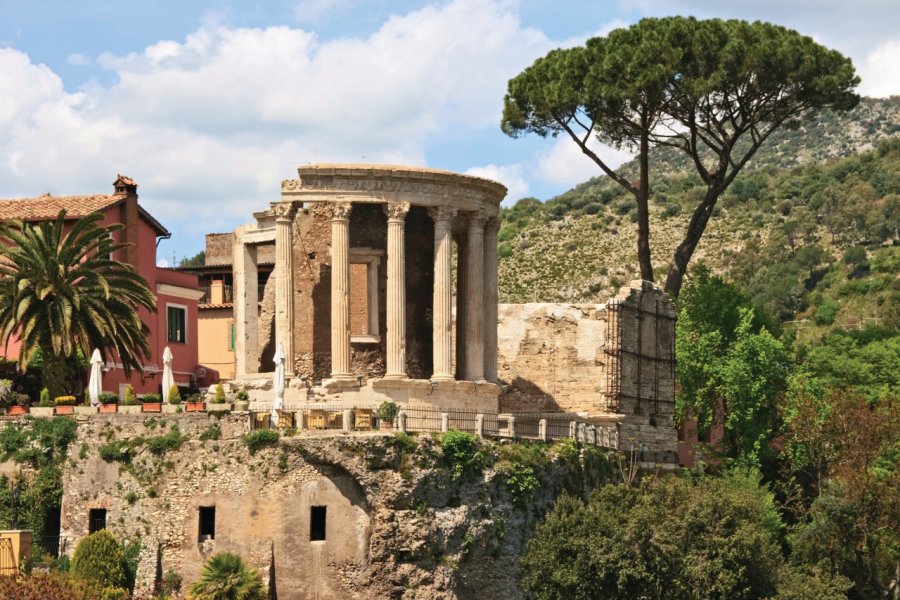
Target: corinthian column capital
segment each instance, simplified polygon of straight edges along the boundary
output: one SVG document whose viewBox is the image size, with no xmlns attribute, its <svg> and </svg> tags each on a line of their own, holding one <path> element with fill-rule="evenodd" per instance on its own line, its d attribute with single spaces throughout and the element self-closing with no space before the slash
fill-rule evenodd
<svg viewBox="0 0 900 600">
<path fill-rule="evenodd" d="M 449 206 L 436 206 L 428 209 L 428 214 L 433 220 L 436 226 L 439 225 L 448 225 L 457 214 L 457 209 Z"/>
<path fill-rule="evenodd" d="M 388 218 L 389 221 L 403 221 L 410 208 L 410 203 L 406 202 L 394 202 L 383 205 L 383 209 Z"/>
<path fill-rule="evenodd" d="M 487 220 L 485 212 L 482 208 L 478 210 L 470 213 L 468 213 L 468 228 L 469 232 L 476 232 L 480 233 L 484 231 L 484 226 Z"/>
<path fill-rule="evenodd" d="M 485 224 L 485 235 L 487 236 L 496 235 L 500 228 L 500 218 L 488 218 Z"/>
<path fill-rule="evenodd" d="M 275 216 L 277 222 L 293 221 L 295 212 L 293 203 L 288 202 L 286 203 L 280 203 L 273 206 L 272 210 Z"/>
<path fill-rule="evenodd" d="M 350 215 L 352 208 L 352 202 L 341 201 L 339 202 L 331 203 L 330 206 L 332 219 L 333 221 L 344 220 L 349 220 Z"/>
</svg>

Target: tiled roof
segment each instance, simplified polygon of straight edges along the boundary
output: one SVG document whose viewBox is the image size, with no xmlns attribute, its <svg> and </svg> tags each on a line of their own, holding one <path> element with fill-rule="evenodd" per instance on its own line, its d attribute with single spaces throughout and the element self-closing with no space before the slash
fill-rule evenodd
<svg viewBox="0 0 900 600">
<path fill-rule="evenodd" d="M 0 200 L 0 220 L 22 219 L 28 221 L 46 220 L 55 218 L 62 209 L 66 210 L 68 218 L 79 218 L 114 205 L 124 200 L 126 196 L 122 194 L 78 196 L 53 196 L 46 194 L 36 198 L 5 200 Z"/>
</svg>

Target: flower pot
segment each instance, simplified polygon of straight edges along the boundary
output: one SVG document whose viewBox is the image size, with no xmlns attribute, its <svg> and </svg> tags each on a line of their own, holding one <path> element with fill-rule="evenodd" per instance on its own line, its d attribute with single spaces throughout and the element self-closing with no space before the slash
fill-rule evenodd
<svg viewBox="0 0 900 600">
<path fill-rule="evenodd" d="M 185 402 L 185 409 L 187 412 L 191 412 L 204 411 L 206 407 L 206 402 Z"/>
<path fill-rule="evenodd" d="M 31 408 L 31 414 L 36 417 L 49 417 L 53 416 L 54 412 L 54 407 L 43 407 L 35 406 Z"/>
<path fill-rule="evenodd" d="M 142 406 L 142 412 L 154 413 L 158 413 L 162 412 L 162 403 L 143 403 Z"/>
<path fill-rule="evenodd" d="M 59 405 L 54 408 L 54 415 L 70 415 L 74 414 L 75 410 L 75 405 Z"/>
<path fill-rule="evenodd" d="M 75 406 L 74 409 L 75 414 L 80 415 L 87 415 L 96 414 L 98 411 L 98 407 L 92 406 L 87 406 L 81 405 L 79 406 Z"/>
<path fill-rule="evenodd" d="M 117 404 L 100 404 L 99 407 L 99 413 L 113 413 L 117 412 L 118 406 Z"/>
<path fill-rule="evenodd" d="M 182 412 L 181 404 L 164 404 L 162 407 L 162 413 L 172 414 Z"/>
<path fill-rule="evenodd" d="M 23 415 L 29 413 L 29 406 L 12 405 L 7 410 L 7 415 Z"/>
<path fill-rule="evenodd" d="M 244 412 L 249 411 L 249 401 L 236 401 L 234 405 L 234 410 L 237 412 Z"/>
<path fill-rule="evenodd" d="M 119 412 L 125 414 L 139 414 L 142 412 L 142 408 L 141 404 L 125 405 L 124 404 L 119 406 Z"/>
<path fill-rule="evenodd" d="M 209 402 L 206 408 L 207 412 L 219 412 L 230 411 L 232 407 L 230 403 L 221 403 Z"/>
</svg>

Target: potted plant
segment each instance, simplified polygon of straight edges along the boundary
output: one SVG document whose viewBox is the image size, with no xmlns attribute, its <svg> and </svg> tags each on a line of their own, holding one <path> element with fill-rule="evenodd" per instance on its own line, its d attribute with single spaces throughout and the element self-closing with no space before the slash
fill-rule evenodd
<svg viewBox="0 0 900 600">
<path fill-rule="evenodd" d="M 213 401 L 209 402 L 206 409 L 210 412 L 216 412 L 230 410 L 230 406 L 226 401 L 226 397 L 224 389 L 221 383 L 218 383 L 214 389 Z"/>
<path fill-rule="evenodd" d="M 119 406 L 119 412 L 130 414 L 140 413 L 142 409 L 141 404 L 134 390 L 133 386 L 129 384 L 124 389 L 120 405 Z"/>
<path fill-rule="evenodd" d="M 151 393 L 143 394 L 141 398 L 142 406 L 142 412 L 161 412 L 162 408 L 162 399 L 159 394 Z"/>
<path fill-rule="evenodd" d="M 170 386 L 166 404 L 162 407 L 162 411 L 166 413 L 175 413 L 182 412 L 182 400 L 179 387 L 174 384 Z"/>
<path fill-rule="evenodd" d="M 117 412 L 119 399 L 118 395 L 110 392 L 102 392 L 99 396 L 99 400 L 100 404 L 99 409 L 99 413 L 113 413 Z"/>
<path fill-rule="evenodd" d="M 236 393 L 235 411 L 249 411 L 249 395 L 245 388 L 240 388 Z"/>
<path fill-rule="evenodd" d="M 378 407 L 377 414 L 379 421 L 379 429 L 387 431 L 392 431 L 393 429 L 394 420 L 399 413 L 400 409 L 399 405 L 390 401 L 385 401 Z"/>
<path fill-rule="evenodd" d="M 205 410 L 206 404 L 199 393 L 194 393 L 187 396 L 185 400 L 185 410 L 189 412 L 200 411 Z"/>
<path fill-rule="evenodd" d="M 55 405 L 54 414 L 59 415 L 65 415 L 74 414 L 74 410 L 76 402 L 75 396 L 69 395 L 55 397 L 54 401 Z"/>
<path fill-rule="evenodd" d="M 12 392 L 10 401 L 11 403 L 7 410 L 7 415 L 21 415 L 29 413 L 31 403 L 31 399 L 27 394 Z"/>
<path fill-rule="evenodd" d="M 32 407 L 31 412 L 34 416 L 38 416 L 43 417 L 52 416 L 54 412 L 54 404 L 51 402 L 49 390 L 47 388 L 43 388 L 40 393 L 39 397 L 39 401 L 37 405 Z"/>
</svg>

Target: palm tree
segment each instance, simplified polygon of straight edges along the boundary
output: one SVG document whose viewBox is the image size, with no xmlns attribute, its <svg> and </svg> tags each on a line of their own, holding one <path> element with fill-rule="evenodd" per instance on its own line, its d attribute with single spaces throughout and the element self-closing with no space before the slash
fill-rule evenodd
<svg viewBox="0 0 900 600">
<path fill-rule="evenodd" d="M 23 344 L 18 359 L 18 369 L 24 370 L 33 351 L 40 348 L 43 359 L 43 385 L 55 396 L 65 393 L 65 361 L 79 352 L 88 357 L 92 348 L 99 348 L 104 358 L 114 352 L 128 375 L 132 368 L 141 369 L 141 357 L 149 355 L 148 330 L 136 312 L 139 306 L 156 311 L 156 300 L 146 282 L 131 265 L 112 260 L 112 253 L 124 249 L 128 244 L 114 243 L 111 233 L 124 228 L 122 224 L 99 226 L 103 214 L 93 213 L 75 221 L 68 234 L 64 233 L 65 213 L 63 209 L 54 220 L 34 224 L 22 221 L 10 221 L 0 225 L 0 342 L 6 347 L 15 335 Z"/>
<path fill-rule="evenodd" d="M 238 555 L 222 552 L 214 555 L 207 561 L 203 568 L 200 579 L 189 587 L 188 600 L 266 600 L 266 594 L 258 572 L 248 567 Z"/>
</svg>

